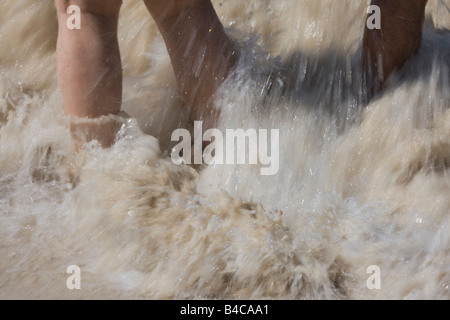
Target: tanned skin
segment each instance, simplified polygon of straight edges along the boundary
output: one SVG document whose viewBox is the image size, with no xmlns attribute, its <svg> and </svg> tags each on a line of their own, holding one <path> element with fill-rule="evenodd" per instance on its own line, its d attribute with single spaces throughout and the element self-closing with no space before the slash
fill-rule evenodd
<svg viewBox="0 0 450 320">
<path fill-rule="evenodd" d="M 402 67 L 409 58 L 418 51 L 421 42 L 423 25 L 427 0 L 372 0 L 371 4 L 379 6 L 381 10 L 381 29 L 375 29 L 371 30 L 366 27 L 364 32 L 363 43 L 363 56 L 364 72 L 366 72 L 369 88 L 370 95 L 374 95 L 384 88 L 385 82 L 394 71 Z"/>
</svg>

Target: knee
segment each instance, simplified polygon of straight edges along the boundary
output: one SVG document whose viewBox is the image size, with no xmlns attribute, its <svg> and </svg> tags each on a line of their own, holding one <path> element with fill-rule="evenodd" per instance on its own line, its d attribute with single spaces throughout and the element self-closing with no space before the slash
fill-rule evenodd
<svg viewBox="0 0 450 320">
<path fill-rule="evenodd" d="M 90 14 L 103 17 L 109 17 L 111 18 L 118 17 L 120 9 L 122 4 L 122 0 L 55 0 L 55 3 L 58 15 L 67 15 L 67 8 L 72 5 L 76 5 L 80 8 L 80 12 L 83 13 Z"/>
</svg>

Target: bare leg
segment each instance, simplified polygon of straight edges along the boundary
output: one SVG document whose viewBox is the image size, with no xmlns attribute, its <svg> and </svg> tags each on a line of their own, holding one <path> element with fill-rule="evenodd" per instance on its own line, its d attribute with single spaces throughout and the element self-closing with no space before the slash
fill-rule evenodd
<svg viewBox="0 0 450 320">
<path fill-rule="evenodd" d="M 212 99 L 216 90 L 226 78 L 234 64 L 235 58 L 231 42 L 226 34 L 210 0 L 143 0 L 155 21 L 163 37 L 171 59 L 172 64 L 177 80 L 180 92 L 190 111 L 191 117 L 196 120 L 202 119 L 213 124 L 218 115 L 218 111 L 214 110 L 212 106 Z"/>
<path fill-rule="evenodd" d="M 408 59 L 418 50 L 421 40 L 425 8 L 427 0 L 372 0 L 372 5 L 376 5 L 380 7 L 381 11 L 381 30 L 375 29 L 371 30 L 365 28 L 363 44 L 363 56 L 364 66 L 368 79 L 369 90 L 371 95 L 375 94 L 383 89 L 384 82 L 394 70 L 401 68 Z"/>
<path fill-rule="evenodd" d="M 118 0 L 55 0 L 58 15 L 59 29 L 57 47 L 57 54 L 58 76 L 61 90 L 63 95 L 65 112 L 72 116 L 82 118 L 97 118 L 104 115 L 116 114 L 120 111 L 122 94 L 122 72 L 117 33 L 118 16 L 122 1 Z M 105 146 L 112 144 L 114 137 L 114 125 L 111 121 L 98 124 L 92 123 L 72 125 L 73 131 L 84 131 L 87 140 L 96 139 Z M 79 6 L 81 10 L 81 29 L 70 30 L 66 25 L 67 21 L 71 14 L 67 14 L 67 8 L 73 4 Z"/>
</svg>

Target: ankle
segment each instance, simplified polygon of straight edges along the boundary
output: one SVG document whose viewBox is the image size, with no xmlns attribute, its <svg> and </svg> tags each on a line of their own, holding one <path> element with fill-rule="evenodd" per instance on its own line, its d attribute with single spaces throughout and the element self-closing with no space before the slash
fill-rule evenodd
<svg viewBox="0 0 450 320">
<path fill-rule="evenodd" d="M 74 140 L 77 149 L 80 149 L 84 144 L 95 140 L 99 142 L 102 147 L 107 148 L 113 145 L 115 141 L 117 133 L 118 133 L 124 121 L 124 119 L 129 117 L 125 112 L 121 112 L 116 115 L 111 114 L 102 116 L 95 118 L 71 117 L 70 120 L 70 131 L 71 135 Z"/>
</svg>

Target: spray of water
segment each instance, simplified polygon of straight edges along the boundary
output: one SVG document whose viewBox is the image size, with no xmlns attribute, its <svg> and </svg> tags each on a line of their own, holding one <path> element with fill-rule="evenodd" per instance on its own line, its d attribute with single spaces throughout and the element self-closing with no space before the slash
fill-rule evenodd
<svg viewBox="0 0 450 320">
<path fill-rule="evenodd" d="M 56 79 L 55 47 L 57 27 L 53 1 L 3 0 L 0 12 L 0 261 L 0 298 L 168 298 L 289 299 L 326 298 L 330 299 L 425 298 L 448 299 L 450 282 L 449 243 L 450 179 L 448 173 L 450 161 L 450 47 L 448 1 L 430 0 L 422 45 L 418 54 L 397 74 L 388 90 L 372 101 L 364 104 L 358 66 L 366 1 L 214 1 L 215 8 L 240 53 L 240 62 L 221 89 L 215 104 L 222 112 L 217 128 L 280 129 L 279 172 L 273 176 L 261 176 L 259 165 L 176 166 L 169 156 L 172 130 L 193 126 L 187 120 L 165 48 L 155 26 L 140 2 L 125 1 L 118 32 L 125 71 L 123 107 L 132 117 L 118 120 L 121 126 L 116 145 L 106 150 L 94 142 L 78 153 L 73 146 Z M 82 274 L 81 291 L 66 288 L 67 266 L 78 265 Z M 367 267 L 377 265 L 381 271 L 381 289 L 369 290 Z"/>
</svg>

